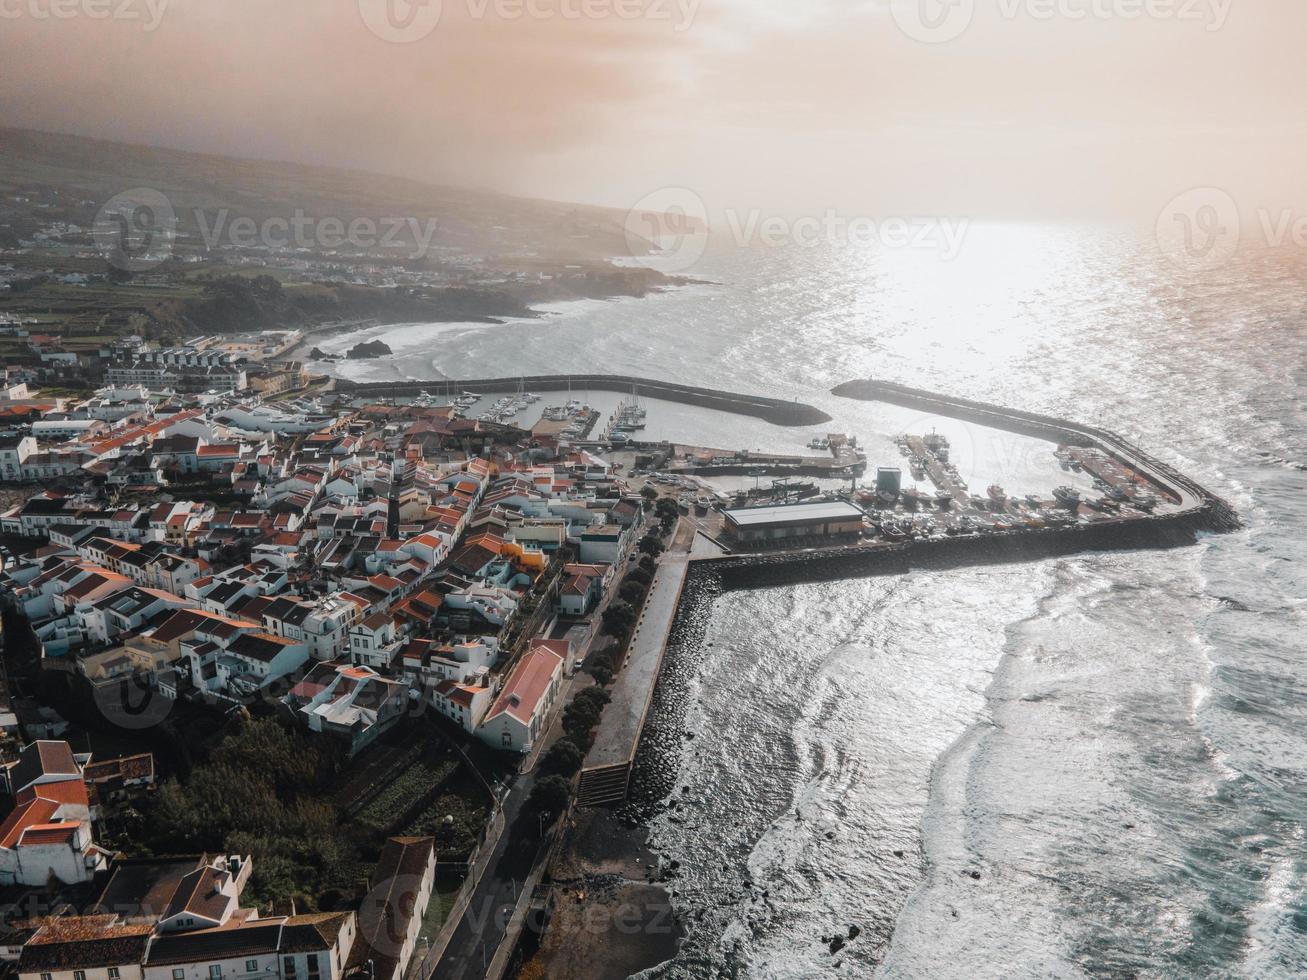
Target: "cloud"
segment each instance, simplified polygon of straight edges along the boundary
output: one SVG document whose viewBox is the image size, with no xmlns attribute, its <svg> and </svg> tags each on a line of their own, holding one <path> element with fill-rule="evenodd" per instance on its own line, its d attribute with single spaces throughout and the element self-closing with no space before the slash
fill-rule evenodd
<svg viewBox="0 0 1307 980">
<path fill-rule="evenodd" d="M 898 31 L 886 0 L 443 0 L 440 23 L 414 44 L 387 43 L 367 28 L 354 0 L 171 0 L 156 31 L 128 21 L 15 17 L 0 23 L 0 107 L 8 123 L 223 153 L 348 166 L 537 195 L 622 205 L 670 183 L 694 187 L 713 207 L 912 209 L 981 215 L 1096 214 L 1139 209 L 1194 184 L 1241 184 L 1283 196 L 1295 192 L 1290 160 L 1303 146 L 1296 99 L 1303 83 L 1297 40 L 1307 35 L 1307 8 L 1296 0 L 1231 3 L 1219 30 L 1177 18 L 1075 17 L 1112 0 L 1063 0 L 1037 7 L 1020 0 L 981 3 L 967 31 L 951 44 L 921 44 Z M 8 11 L 49 0 L 8 0 Z"/>
</svg>

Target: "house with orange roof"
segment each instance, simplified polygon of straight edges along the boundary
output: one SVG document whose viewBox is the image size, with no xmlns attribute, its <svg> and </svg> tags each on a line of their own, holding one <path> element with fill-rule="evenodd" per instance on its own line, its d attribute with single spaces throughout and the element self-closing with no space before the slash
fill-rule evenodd
<svg viewBox="0 0 1307 980">
<path fill-rule="evenodd" d="M 0 826 L 0 885 L 47 886 L 52 879 L 67 884 L 88 882 L 107 867 L 109 855 L 93 842 L 89 799 L 82 769 L 90 756 L 76 757 L 66 741 L 35 741 L 20 750 L 17 760 L 4 769 L 5 782 L 17 805 Z"/>
<path fill-rule="evenodd" d="M 546 646 L 537 646 L 522 656 L 514 666 L 492 706 L 476 731 L 477 737 L 493 748 L 522 753 L 529 752 L 543 733 L 547 716 L 558 695 L 564 666 L 563 659 Z"/>
<path fill-rule="evenodd" d="M 494 693 L 490 687 L 467 684 L 450 679 L 439 682 L 431 691 L 430 701 L 436 711 L 448 718 L 469 734 L 474 734 L 484 718 L 491 705 Z"/>
</svg>

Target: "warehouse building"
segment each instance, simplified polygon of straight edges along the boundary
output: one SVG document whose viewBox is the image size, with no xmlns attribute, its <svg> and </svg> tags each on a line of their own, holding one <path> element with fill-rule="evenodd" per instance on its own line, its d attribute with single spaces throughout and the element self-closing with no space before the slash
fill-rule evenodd
<svg viewBox="0 0 1307 980">
<path fill-rule="evenodd" d="M 726 535 L 741 543 L 768 542 L 796 538 L 843 538 L 860 536 L 863 526 L 863 511 L 851 503 L 840 501 L 827 501 L 724 510 Z"/>
</svg>

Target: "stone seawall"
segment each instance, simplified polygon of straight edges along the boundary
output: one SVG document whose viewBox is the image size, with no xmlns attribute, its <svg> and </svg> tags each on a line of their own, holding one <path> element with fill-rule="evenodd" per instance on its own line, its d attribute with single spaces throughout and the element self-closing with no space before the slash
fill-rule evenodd
<svg viewBox="0 0 1307 980">
<path fill-rule="evenodd" d="M 801 403 L 626 376 L 606 375 L 554 375 L 472 380 L 438 380 L 398 383 L 359 383 L 342 380 L 336 382 L 337 391 L 361 395 L 393 397 L 412 397 L 425 390 L 434 394 L 468 392 L 482 394 L 515 392 L 521 387 L 533 392 L 582 391 L 586 389 L 603 390 L 692 405 L 759 418 L 782 426 L 807 426 L 824 424 L 831 421 L 831 417 L 815 407 Z"/>
</svg>

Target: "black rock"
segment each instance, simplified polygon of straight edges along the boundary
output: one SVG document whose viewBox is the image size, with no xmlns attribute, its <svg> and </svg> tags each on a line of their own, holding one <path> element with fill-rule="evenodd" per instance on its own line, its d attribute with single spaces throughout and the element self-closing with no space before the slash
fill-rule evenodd
<svg viewBox="0 0 1307 980">
<path fill-rule="evenodd" d="M 848 932 L 848 940 L 854 940 L 861 934 L 861 929 L 856 924 L 850 926 Z"/>
<path fill-rule="evenodd" d="M 352 360 L 361 359 L 369 359 L 386 356 L 390 356 L 394 353 L 385 343 L 378 340 L 374 340 L 355 345 L 347 354 L 347 358 Z"/>
</svg>

